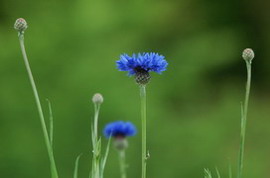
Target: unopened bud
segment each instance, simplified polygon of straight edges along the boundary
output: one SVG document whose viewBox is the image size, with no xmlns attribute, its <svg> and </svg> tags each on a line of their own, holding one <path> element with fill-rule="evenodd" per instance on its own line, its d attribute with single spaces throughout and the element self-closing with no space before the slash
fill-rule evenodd
<svg viewBox="0 0 270 178">
<path fill-rule="evenodd" d="M 255 56 L 254 52 L 251 48 L 247 48 L 243 51 L 242 55 L 243 59 L 249 62 L 250 64 Z"/>
<path fill-rule="evenodd" d="M 27 29 L 28 25 L 27 27 L 27 22 L 24 20 L 26 19 L 20 18 L 16 20 L 14 26 L 15 29 L 20 32 L 23 32 Z"/>
<path fill-rule="evenodd" d="M 93 97 L 92 99 L 93 103 L 98 104 L 99 104 L 103 103 L 103 99 L 104 100 L 102 95 L 100 93 L 96 93 Z"/>
</svg>

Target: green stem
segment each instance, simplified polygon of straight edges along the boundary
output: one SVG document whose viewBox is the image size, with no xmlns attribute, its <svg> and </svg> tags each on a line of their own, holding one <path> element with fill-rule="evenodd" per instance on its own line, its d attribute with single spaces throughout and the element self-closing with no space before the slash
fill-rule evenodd
<svg viewBox="0 0 270 178">
<path fill-rule="evenodd" d="M 121 178 L 126 178 L 127 177 L 126 174 L 126 170 L 125 155 L 125 150 L 120 150 L 119 153 L 119 158 L 120 168 Z"/>
<path fill-rule="evenodd" d="M 100 108 L 100 104 L 94 104 L 95 108 L 94 123 L 94 132 L 96 140 L 97 143 L 98 137 L 98 120 Z"/>
<path fill-rule="evenodd" d="M 146 86 L 144 85 L 140 85 L 140 90 L 141 106 L 141 113 L 142 129 L 142 178 L 146 178 L 146 163 L 147 159 L 146 148 Z"/>
<path fill-rule="evenodd" d="M 28 75 L 31 84 L 35 99 L 39 115 L 43 133 L 45 141 L 51 166 L 51 174 L 52 178 L 58 178 L 58 175 L 56 166 L 54 158 L 53 151 L 48 134 L 47 130 L 43 113 L 39 97 L 38 93 L 34 80 L 31 70 L 28 60 L 24 44 L 24 37 L 23 33 L 19 33 L 19 40 L 22 53 L 24 61 Z"/>
<path fill-rule="evenodd" d="M 93 149 L 92 169 L 92 178 L 100 178 L 100 143 L 98 137 L 98 120 L 100 108 L 100 104 L 95 103 L 94 106 L 95 111 L 94 118 L 93 127 L 93 131 L 92 133 L 94 138 L 92 139 Z"/>
<path fill-rule="evenodd" d="M 246 61 L 247 75 L 246 92 L 245 94 L 244 107 L 241 107 L 241 113 L 242 117 L 241 122 L 241 127 L 240 144 L 239 162 L 238 169 L 238 178 L 242 178 L 243 170 L 244 153 L 245 139 L 246 127 L 247 117 L 248 107 L 250 91 L 251 81 L 251 63 L 248 61 Z"/>
</svg>

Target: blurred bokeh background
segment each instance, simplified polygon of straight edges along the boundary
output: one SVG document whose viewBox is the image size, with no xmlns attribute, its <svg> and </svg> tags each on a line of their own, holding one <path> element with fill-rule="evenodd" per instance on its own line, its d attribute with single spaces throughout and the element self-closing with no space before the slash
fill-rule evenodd
<svg viewBox="0 0 270 178">
<path fill-rule="evenodd" d="M 196 178 L 203 177 L 203 168 L 209 168 L 214 171 L 217 166 L 224 177 L 228 176 L 228 165 L 231 164 L 235 175 L 236 171 L 240 130 L 240 102 L 244 97 L 246 75 L 245 64 L 241 57 L 242 50 L 247 47 L 252 47 L 256 54 L 253 64 L 253 79 L 248 120 L 244 172 L 244 178 L 269 178 L 270 123 L 269 116 L 270 95 L 269 91 L 270 55 L 268 47 L 270 43 L 269 2 L 262 0 L 255 1 L 247 0 L 240 1 L 230 0 L 225 1 L 205 0 L 175 0 L 135 1 L 51 0 L 44 1 L 24 0 L 0 0 L 0 7 L 0 141 L 0 178 L 50 178 L 49 163 L 36 107 L 18 43 L 17 33 L 13 28 L 14 21 L 21 16 L 30 24 L 25 34 L 26 47 L 46 116 L 49 116 L 45 98 L 51 99 L 55 121 L 55 137 L 54 141 L 55 154 L 60 176 L 64 178 L 72 177 L 75 159 L 78 154 L 83 153 L 79 170 L 80 177 L 87 177 L 91 166 L 91 154 L 90 131 L 93 114 L 92 95 L 97 92 L 103 93 L 105 100 L 101 108 L 100 123 L 100 133 L 107 122 L 118 120 L 133 121 L 140 131 L 140 111 L 139 90 L 133 79 L 126 76 L 125 72 L 116 71 L 115 63 L 121 53 L 148 52 L 158 52 L 166 57 L 169 63 L 168 70 L 161 75 L 153 74 L 152 80 L 147 89 L 148 95 L 148 146 L 151 156 L 148 165 L 148 178 Z M 140 178 L 141 132 L 129 140 L 130 147 L 127 151 L 128 171 L 128 178 Z M 109 178 L 119 178 L 118 160 L 116 151 L 111 149 L 105 175 Z M 105 145 L 107 139 L 103 139 Z"/>
</svg>

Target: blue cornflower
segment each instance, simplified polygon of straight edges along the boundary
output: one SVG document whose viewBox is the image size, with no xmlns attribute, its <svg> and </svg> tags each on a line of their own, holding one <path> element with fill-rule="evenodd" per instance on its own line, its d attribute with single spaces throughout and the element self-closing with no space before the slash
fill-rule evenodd
<svg viewBox="0 0 270 178">
<path fill-rule="evenodd" d="M 117 121 L 115 122 L 110 123 L 105 126 L 104 133 L 105 137 L 109 138 L 110 136 L 115 137 L 119 137 L 134 136 L 137 132 L 136 127 L 130 122 Z"/>
<path fill-rule="evenodd" d="M 152 71 L 161 74 L 162 71 L 165 71 L 168 64 L 166 60 L 164 59 L 165 57 L 156 53 L 150 52 L 152 53 L 142 53 L 134 54 L 131 56 L 124 54 L 120 56 L 120 60 L 117 61 L 117 66 L 120 71 L 128 71 L 129 76 L 130 75 L 134 75 L 138 72 L 144 71 L 146 72 L 150 72 Z"/>
<path fill-rule="evenodd" d="M 166 70 L 168 64 L 166 60 L 165 61 L 164 56 L 152 52 L 150 53 L 142 53 L 134 54 L 131 56 L 126 55 L 128 54 L 124 54 L 120 56 L 120 60 L 117 61 L 117 66 L 120 71 L 127 71 L 129 76 L 135 75 L 135 79 L 137 83 L 141 85 L 145 85 L 149 82 L 151 77 L 149 73 L 150 71 L 156 72 L 160 74 L 164 71 Z"/>
</svg>

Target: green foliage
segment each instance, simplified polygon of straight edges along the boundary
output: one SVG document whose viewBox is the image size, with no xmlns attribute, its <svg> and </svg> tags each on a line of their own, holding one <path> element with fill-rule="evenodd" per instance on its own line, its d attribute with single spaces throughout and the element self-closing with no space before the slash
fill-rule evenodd
<svg viewBox="0 0 270 178">
<path fill-rule="evenodd" d="M 212 177 L 211 173 L 209 169 L 204 169 L 204 178 L 212 178 Z"/>
</svg>

